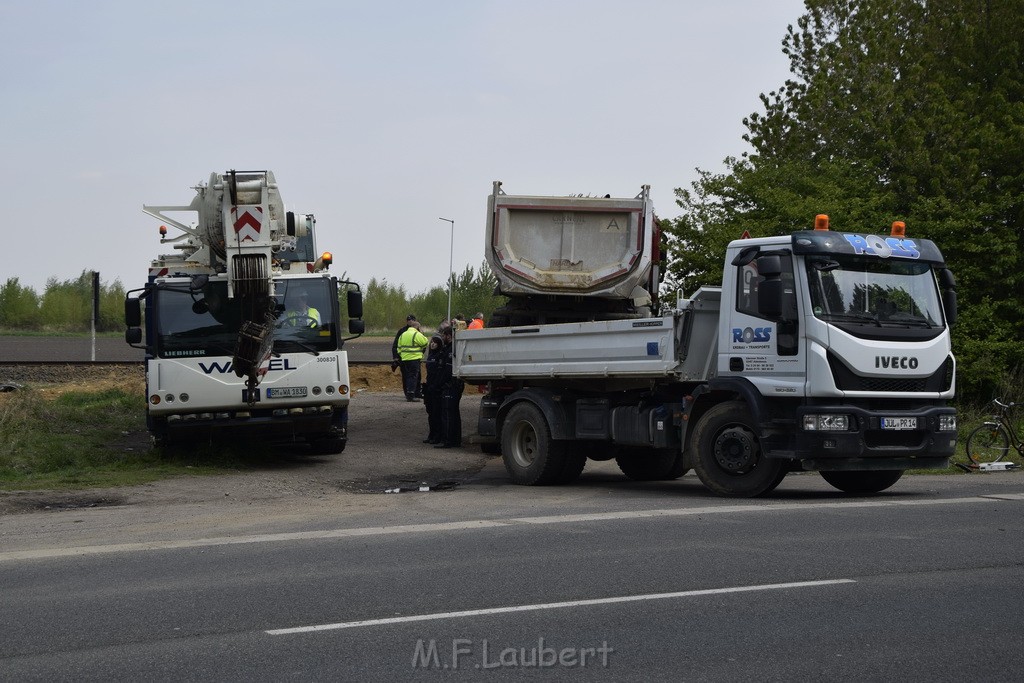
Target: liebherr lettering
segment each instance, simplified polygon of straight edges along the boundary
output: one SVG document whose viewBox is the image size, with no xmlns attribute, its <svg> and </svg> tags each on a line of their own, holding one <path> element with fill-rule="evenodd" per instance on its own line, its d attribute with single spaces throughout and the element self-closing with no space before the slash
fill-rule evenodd
<svg viewBox="0 0 1024 683">
<path fill-rule="evenodd" d="M 208 364 L 201 362 L 197 363 L 205 374 L 227 374 L 233 372 L 232 361 L 218 362 L 215 361 Z M 297 368 L 286 358 L 279 358 L 277 359 L 271 359 L 268 364 L 268 371 L 293 370 Z"/>
<path fill-rule="evenodd" d="M 884 356 L 876 356 L 875 361 L 875 367 L 885 369 L 917 369 L 919 362 L 916 357 Z"/>
</svg>

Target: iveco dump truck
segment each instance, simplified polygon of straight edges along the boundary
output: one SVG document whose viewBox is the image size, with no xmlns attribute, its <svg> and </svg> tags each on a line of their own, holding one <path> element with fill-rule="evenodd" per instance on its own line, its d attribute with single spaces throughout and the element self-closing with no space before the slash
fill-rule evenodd
<svg viewBox="0 0 1024 683">
<path fill-rule="evenodd" d="M 773 490 L 789 471 L 818 470 L 829 484 L 849 493 L 876 493 L 894 484 L 906 469 L 945 468 L 956 444 L 957 415 L 953 406 L 955 367 L 949 328 L 956 318 L 955 282 L 934 242 L 906 237 L 903 223 L 894 223 L 889 234 L 832 231 L 827 216 L 818 216 L 813 229 L 782 236 L 732 241 L 727 247 L 722 285 L 702 287 L 659 316 L 640 317 L 619 298 L 610 302 L 611 317 L 551 324 L 532 323 L 458 332 L 455 343 L 455 371 L 465 381 L 487 385 L 478 426 L 485 451 L 500 451 L 512 480 L 526 485 L 564 483 L 578 478 L 588 460 L 615 459 L 622 472 L 634 480 L 674 479 L 693 469 L 707 488 L 724 496 L 758 496 Z M 617 271 L 643 270 L 645 245 L 651 243 L 654 225 L 626 199 L 527 198 L 498 210 L 492 199 L 488 235 L 524 230 L 510 242 L 531 245 L 532 251 L 506 250 L 504 238 L 488 240 L 488 259 L 501 278 L 548 287 L 562 277 L 564 299 L 604 295 L 596 276 L 584 287 L 570 273 L 598 273 L 591 258 L 606 258 L 604 251 L 566 253 L 567 244 L 593 244 L 626 223 L 633 229 Z M 551 203 L 561 215 L 549 221 Z"/>
<path fill-rule="evenodd" d="M 147 426 L 158 444 L 237 432 L 261 437 L 308 441 L 315 453 L 336 453 L 345 449 L 350 388 L 339 289 L 346 291 L 347 330 L 350 335 L 362 334 L 362 298 L 357 285 L 332 278 L 327 271 L 334 257 L 328 252 L 316 255 L 314 215 L 286 212 L 274 175 L 268 171 L 240 172 L 212 173 L 208 183 L 195 186 L 196 196 L 189 205 L 143 207 L 144 212 L 160 220 L 161 244 L 171 244 L 177 253 L 160 256 L 151 263 L 148 282 L 142 289 L 128 292 L 125 308 L 128 343 L 146 350 Z M 188 225 L 167 214 L 182 212 L 193 214 L 198 220 Z M 183 232 L 175 238 L 166 238 L 167 224 Z M 145 326 L 142 330 L 142 303 L 145 307 Z"/>
</svg>

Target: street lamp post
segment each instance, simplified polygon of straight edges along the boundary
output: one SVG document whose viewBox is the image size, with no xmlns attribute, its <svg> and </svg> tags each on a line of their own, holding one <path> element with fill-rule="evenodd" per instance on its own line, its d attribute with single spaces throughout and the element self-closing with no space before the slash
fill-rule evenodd
<svg viewBox="0 0 1024 683">
<path fill-rule="evenodd" d="M 453 257 L 454 235 L 454 219 L 440 218 L 439 216 L 439 220 L 449 222 L 451 226 L 450 251 L 449 276 L 448 281 L 448 307 L 446 320 L 450 323 L 451 321 L 452 286 L 453 274 Z"/>
</svg>

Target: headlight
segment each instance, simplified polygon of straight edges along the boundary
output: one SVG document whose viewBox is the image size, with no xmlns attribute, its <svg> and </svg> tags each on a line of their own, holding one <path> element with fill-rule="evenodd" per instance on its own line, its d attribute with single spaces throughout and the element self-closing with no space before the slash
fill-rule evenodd
<svg viewBox="0 0 1024 683">
<path fill-rule="evenodd" d="M 842 414 L 806 414 L 803 419 L 803 429 L 806 431 L 848 431 L 850 421 L 848 415 Z"/>
<path fill-rule="evenodd" d="M 939 432 L 953 431 L 957 431 L 957 420 L 955 414 L 939 415 Z"/>
</svg>

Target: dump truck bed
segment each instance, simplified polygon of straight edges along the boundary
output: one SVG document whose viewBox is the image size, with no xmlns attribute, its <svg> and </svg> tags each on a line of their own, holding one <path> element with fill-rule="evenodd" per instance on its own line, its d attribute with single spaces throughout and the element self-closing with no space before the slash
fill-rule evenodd
<svg viewBox="0 0 1024 683">
<path fill-rule="evenodd" d="M 699 297 L 684 302 L 679 311 L 662 317 L 626 320 L 555 324 L 459 331 L 455 340 L 455 373 L 469 382 L 478 381 L 561 377 L 568 378 L 666 378 L 684 381 L 702 381 L 712 372 L 720 293 L 716 290 L 701 289 Z"/>
</svg>

